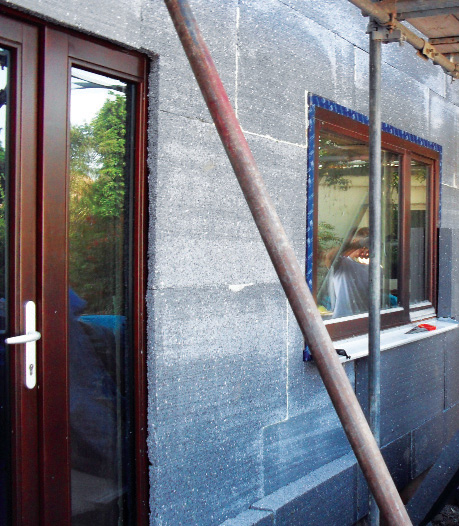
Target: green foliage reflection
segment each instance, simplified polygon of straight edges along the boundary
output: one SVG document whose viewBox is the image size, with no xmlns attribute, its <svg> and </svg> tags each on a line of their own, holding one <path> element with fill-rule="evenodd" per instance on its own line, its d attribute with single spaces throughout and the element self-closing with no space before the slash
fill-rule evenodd
<svg viewBox="0 0 459 526">
<path fill-rule="evenodd" d="M 70 264 L 69 275 L 70 285 L 80 297 L 88 301 L 87 312 L 94 314 L 121 314 L 122 296 L 121 275 L 123 252 L 123 239 L 125 188 L 125 178 L 126 106 L 125 95 L 116 94 L 113 98 L 107 100 L 90 124 L 71 127 L 70 156 Z"/>
</svg>

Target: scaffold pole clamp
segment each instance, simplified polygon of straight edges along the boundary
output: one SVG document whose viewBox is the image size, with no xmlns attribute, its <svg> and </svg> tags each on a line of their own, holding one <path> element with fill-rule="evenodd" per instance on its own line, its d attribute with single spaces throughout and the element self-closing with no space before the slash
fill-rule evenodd
<svg viewBox="0 0 459 526">
<path fill-rule="evenodd" d="M 405 37 L 400 29 L 394 28 L 390 25 L 383 25 L 379 24 L 376 20 L 371 19 L 367 27 L 367 34 L 370 34 L 373 40 L 378 40 L 385 44 L 397 42 L 401 45 L 406 41 L 406 37 Z"/>
</svg>

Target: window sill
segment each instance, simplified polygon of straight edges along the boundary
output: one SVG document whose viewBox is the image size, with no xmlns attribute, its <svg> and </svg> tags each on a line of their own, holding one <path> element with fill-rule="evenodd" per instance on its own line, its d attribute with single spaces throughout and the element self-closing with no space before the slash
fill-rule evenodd
<svg viewBox="0 0 459 526">
<path fill-rule="evenodd" d="M 426 320 L 424 318 L 423 323 L 428 323 L 437 327 L 436 330 L 418 333 L 406 334 L 411 328 L 417 325 L 417 323 L 405 325 L 381 331 L 380 344 L 381 351 L 383 351 L 440 334 L 459 328 L 459 322 L 451 319 L 443 318 L 431 318 Z M 335 348 L 340 349 L 344 349 L 351 358 L 340 357 L 340 361 L 344 363 L 364 357 L 368 355 L 368 335 L 363 335 L 346 339 L 334 341 Z"/>
</svg>

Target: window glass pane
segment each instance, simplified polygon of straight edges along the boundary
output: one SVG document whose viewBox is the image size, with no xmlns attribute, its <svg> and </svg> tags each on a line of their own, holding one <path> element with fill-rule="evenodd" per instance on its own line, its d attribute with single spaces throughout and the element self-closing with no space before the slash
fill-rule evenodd
<svg viewBox="0 0 459 526">
<path fill-rule="evenodd" d="M 6 348 L 4 341 L 8 324 L 7 315 L 7 277 L 8 273 L 7 264 L 7 241 L 8 227 L 7 223 L 8 215 L 7 211 L 8 179 L 8 158 L 9 138 L 8 113 L 10 55 L 8 51 L 0 48 L 0 336 L 0 452 L 0 524 L 7 524 L 8 519 L 8 505 L 9 489 L 11 485 L 9 469 L 10 445 L 10 436 L 9 403 L 8 397 L 9 389 L 9 375 Z"/>
<path fill-rule="evenodd" d="M 410 215 L 411 219 L 410 242 L 410 303 L 413 304 L 427 300 L 426 278 L 427 248 L 427 226 L 428 222 L 427 203 L 427 194 L 428 182 L 430 174 L 430 166 L 414 159 L 411 163 L 411 206 Z"/>
<path fill-rule="evenodd" d="M 130 222 L 132 169 L 129 154 L 132 150 L 132 119 L 133 87 L 119 81 L 73 68 L 72 73 L 70 146 L 69 253 L 69 334 L 72 525 L 102 524 L 107 525 L 134 524 L 131 474 L 128 468 L 132 463 L 133 440 L 132 395 L 132 354 L 130 338 L 131 327 L 130 254 L 131 226 Z"/>
<path fill-rule="evenodd" d="M 339 318 L 368 312 L 368 290 L 369 268 L 368 264 L 369 234 L 369 213 L 368 209 L 369 177 L 369 148 L 365 142 L 325 130 L 321 130 L 319 140 L 318 196 L 316 201 L 318 208 L 318 255 L 316 263 L 317 299 L 319 308 L 324 318 Z M 383 151 L 382 160 L 382 308 L 390 308 L 398 305 L 398 275 L 397 256 L 399 233 L 398 221 L 399 155 Z"/>
<path fill-rule="evenodd" d="M 381 272 L 382 286 L 381 307 L 386 310 L 399 305 L 398 280 L 399 218 L 399 175 L 400 155 L 382 150 L 382 183 L 381 238 L 382 242 L 381 251 L 381 262 L 382 268 Z"/>
</svg>

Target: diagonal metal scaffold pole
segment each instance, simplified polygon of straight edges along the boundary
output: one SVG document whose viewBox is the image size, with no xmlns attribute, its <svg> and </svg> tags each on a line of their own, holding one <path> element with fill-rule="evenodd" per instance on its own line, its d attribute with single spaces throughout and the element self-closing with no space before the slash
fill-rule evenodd
<svg viewBox="0 0 459 526">
<path fill-rule="evenodd" d="M 197 23 L 186 0 L 164 0 L 183 46 L 244 195 L 299 325 L 307 341 L 324 383 L 369 486 L 387 523 L 392 526 L 408 526 L 412 524 L 397 491 L 351 385 L 335 351 L 334 347 L 316 306 L 298 262 L 269 195 L 206 45 L 199 30 Z"/>
</svg>

